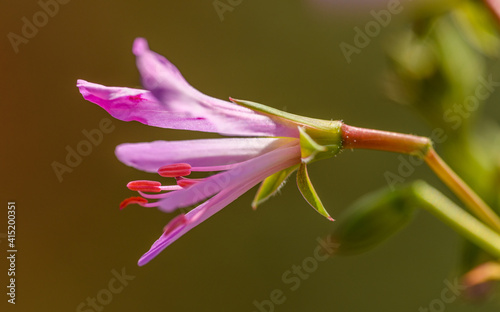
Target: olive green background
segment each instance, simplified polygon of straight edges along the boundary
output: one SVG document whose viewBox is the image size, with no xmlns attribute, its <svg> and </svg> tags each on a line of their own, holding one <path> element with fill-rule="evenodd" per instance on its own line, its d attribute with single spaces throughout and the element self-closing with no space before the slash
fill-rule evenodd
<svg viewBox="0 0 500 312">
<path fill-rule="evenodd" d="M 36 1 L 5 0 L 0 5 L 1 38 L 0 43 L 2 152 L 0 156 L 0 233 L 6 233 L 7 200 L 17 203 L 17 305 L 6 305 L 7 295 L 1 295 L 0 311 L 76 311 L 79 305 L 108 287 L 112 269 L 136 276 L 102 311 L 257 311 L 252 302 L 267 300 L 274 289 L 281 289 L 287 299 L 273 311 L 417 311 L 440 298 L 446 280 L 453 281 L 461 243 L 456 234 L 424 211 L 407 229 L 374 251 L 358 256 L 332 259 L 318 263 L 318 268 L 292 292 L 281 275 L 314 254 L 317 238 L 326 236 L 335 225 L 313 211 L 302 198 L 292 178 L 280 194 L 254 211 L 250 207 L 255 188 L 177 241 L 146 266 L 138 267 L 135 263 L 161 233 L 162 227 L 174 216 L 136 206 L 119 211 L 120 200 L 135 194 L 124 187 L 129 180 L 157 178 L 121 164 L 114 156 L 114 146 L 126 142 L 206 138 L 218 135 L 153 128 L 134 122 L 111 121 L 114 128 L 71 173 L 65 173 L 60 183 L 51 167 L 52 161 L 65 162 L 66 146 L 76 147 L 84 138 L 82 131 L 96 129 L 103 118 L 111 118 L 103 109 L 82 99 L 75 85 L 78 78 L 108 85 L 141 87 L 131 50 L 133 39 L 139 36 L 147 38 L 152 49 L 165 56 L 177 66 L 192 85 L 207 94 L 224 99 L 230 96 L 254 101 L 299 114 L 326 119 L 341 119 L 351 125 L 427 135 L 432 131 L 410 108 L 399 106 L 385 99 L 381 91 L 382 73 L 385 68 L 383 48 L 395 30 L 404 25 L 410 9 L 399 15 L 348 64 L 338 46 L 343 41 L 352 44 L 355 26 L 362 27 L 372 19 L 370 5 L 353 11 L 313 9 L 306 1 L 243 1 L 220 20 L 211 1 L 68 1 L 44 27 L 15 53 L 7 37 L 9 31 L 20 35 L 24 15 L 29 19 L 41 9 Z M 387 186 L 384 171 L 397 173 L 400 162 L 395 154 L 369 151 L 347 151 L 336 157 L 310 166 L 310 175 L 322 200 L 334 218 L 360 195 Z M 490 301 L 480 306 L 457 300 L 445 306 L 446 311 L 495 311 L 497 306 Z M 449 195 L 443 186 L 425 166 L 419 166 L 407 180 L 424 178 Z M 1 237 L 0 285 L 5 291 L 7 284 L 6 239 Z M 498 104 L 487 113 L 499 119 Z M 488 101 L 496 104 L 500 95 L 495 93 Z"/>
</svg>

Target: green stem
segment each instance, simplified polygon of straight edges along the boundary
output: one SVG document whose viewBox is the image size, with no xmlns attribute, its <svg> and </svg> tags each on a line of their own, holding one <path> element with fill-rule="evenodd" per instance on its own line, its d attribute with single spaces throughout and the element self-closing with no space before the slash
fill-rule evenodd
<svg viewBox="0 0 500 312">
<path fill-rule="evenodd" d="M 342 148 L 358 148 L 388 151 L 406 154 L 417 155 L 425 160 L 428 165 L 436 174 L 478 218 L 500 233 L 500 218 L 444 161 L 443 161 L 433 149 L 431 140 L 425 137 L 377 130 L 353 127 L 344 124 L 341 126 L 342 132 Z"/>
<path fill-rule="evenodd" d="M 460 199 L 477 217 L 490 226 L 496 231 L 500 233 L 500 218 L 452 169 L 440 158 L 432 147 L 425 156 L 425 161 L 429 166 L 438 176 Z"/>
<path fill-rule="evenodd" d="M 423 204 L 425 209 L 432 213 L 441 220 L 459 233 L 491 254 L 492 256 L 500 258 L 500 235 L 491 229 L 462 209 L 441 193 L 423 181 L 417 181 L 412 186 L 412 190 L 417 199 Z"/>
</svg>

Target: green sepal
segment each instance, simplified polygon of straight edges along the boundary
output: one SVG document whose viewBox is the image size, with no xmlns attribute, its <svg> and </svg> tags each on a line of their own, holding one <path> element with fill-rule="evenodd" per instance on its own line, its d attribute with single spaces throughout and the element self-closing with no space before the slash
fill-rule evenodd
<svg viewBox="0 0 500 312">
<path fill-rule="evenodd" d="M 301 156 L 302 162 L 307 163 L 314 159 L 316 155 L 320 152 L 326 152 L 327 148 L 324 146 L 320 145 L 317 143 L 307 134 L 305 129 L 299 126 L 300 138 Z"/>
<path fill-rule="evenodd" d="M 311 118 L 298 115 L 286 112 L 261 104 L 254 102 L 249 101 L 230 98 L 230 100 L 234 103 L 250 109 L 264 114 L 273 117 L 278 117 L 286 120 L 291 122 L 296 125 L 301 125 L 313 128 L 325 130 L 329 130 L 336 129 L 340 127 L 342 123 L 339 121 L 333 121 Z"/>
<path fill-rule="evenodd" d="M 317 160 L 332 157 L 341 151 L 342 147 L 342 122 L 338 120 L 325 120 L 306 117 L 289 113 L 261 104 L 249 101 L 241 100 L 229 98 L 234 103 L 268 116 L 276 120 L 280 123 L 292 128 L 298 128 L 300 132 L 300 138 L 302 149 L 302 159 L 309 163 L 312 159 Z"/>
<path fill-rule="evenodd" d="M 280 171 L 266 178 L 261 184 L 252 203 L 252 208 L 255 209 L 261 204 L 267 200 L 280 190 L 280 188 L 284 185 L 286 180 L 298 167 L 298 165 L 295 165 Z"/>
<path fill-rule="evenodd" d="M 297 175 L 297 184 L 300 191 L 303 196 L 310 205 L 317 211 L 322 215 L 331 221 L 335 221 L 328 213 L 324 207 L 311 182 L 307 170 L 307 166 L 305 163 L 301 163 L 298 170 Z"/>
</svg>

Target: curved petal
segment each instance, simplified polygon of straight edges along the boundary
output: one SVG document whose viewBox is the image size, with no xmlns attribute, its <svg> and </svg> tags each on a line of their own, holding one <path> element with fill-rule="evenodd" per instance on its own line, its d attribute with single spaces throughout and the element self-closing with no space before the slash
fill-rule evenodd
<svg viewBox="0 0 500 312">
<path fill-rule="evenodd" d="M 154 242 L 149 251 L 142 256 L 138 262 L 138 266 L 143 266 L 151 260 L 167 247 L 187 232 L 207 219 L 222 209 L 265 178 L 268 173 L 263 171 L 247 180 L 241 179 L 236 183 L 225 189 L 216 195 L 192 210 L 185 215 L 183 223 L 177 226 L 174 224 L 179 223 L 175 217 L 166 227 L 168 229 L 159 239 Z M 289 166 L 293 166 L 296 162 L 300 162 L 300 148 L 296 146 L 293 154 L 296 154 L 296 159 L 275 163 L 273 170 L 278 171 L 283 169 Z M 252 164 L 247 164 L 247 166 L 252 167 Z"/>
<path fill-rule="evenodd" d="M 129 143 L 118 145 L 115 151 L 115 153 L 119 160 L 125 164 L 144 171 L 155 172 L 162 166 L 178 163 L 189 163 L 192 167 L 217 166 L 232 164 L 247 160 L 267 152 L 283 145 L 298 140 L 290 138 L 222 138 L 218 139 L 209 139 L 178 141 L 157 141 L 146 143 Z"/>
<path fill-rule="evenodd" d="M 115 118 L 125 121 L 137 121 L 147 125 L 165 128 L 210 132 L 218 132 L 214 125 L 204 118 L 200 117 L 196 118 L 186 113 L 180 112 L 168 111 L 149 91 L 138 89 L 118 87 L 109 87 L 85 81 L 81 79 L 77 81 L 77 86 L 85 99 L 100 106 Z"/>
<path fill-rule="evenodd" d="M 189 206 L 197 203 L 216 194 L 221 191 L 241 182 L 250 181 L 259 176 L 259 182 L 276 172 L 296 164 L 300 163 L 300 148 L 297 140 L 290 142 L 291 146 L 285 147 L 281 147 L 237 165 L 232 169 L 209 177 L 187 188 L 166 194 L 164 198 L 157 203 L 160 210 L 167 212 L 171 212 L 177 208 Z"/>
<path fill-rule="evenodd" d="M 164 105 L 166 110 L 190 115 L 195 118 L 203 117 L 214 125 L 219 133 L 227 135 L 263 136 L 275 136 L 298 137 L 297 127 L 290 123 L 264 115 L 230 102 L 220 100 L 203 94 L 189 85 L 175 66 L 162 56 L 149 50 L 147 42 L 144 38 L 137 38 L 134 43 L 133 51 L 137 58 L 137 66 L 142 77 L 143 85 Z"/>
<path fill-rule="evenodd" d="M 227 193 L 229 194 L 220 193 L 192 210 L 185 215 L 185 224 L 181 224 L 174 228 L 169 225 L 176 219 L 174 218 L 166 227 L 169 231 L 164 232 L 161 237 L 154 242 L 149 251 L 144 254 L 138 261 L 138 265 L 142 266 L 146 264 L 172 243 L 189 231 L 216 213 L 236 199 L 251 188 L 252 186 L 245 188 L 241 188 L 238 192 L 234 191 Z"/>
</svg>

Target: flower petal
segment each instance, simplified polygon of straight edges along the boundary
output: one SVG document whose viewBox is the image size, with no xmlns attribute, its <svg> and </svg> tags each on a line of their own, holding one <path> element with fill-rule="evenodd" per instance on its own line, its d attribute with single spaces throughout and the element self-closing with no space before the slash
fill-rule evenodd
<svg viewBox="0 0 500 312">
<path fill-rule="evenodd" d="M 162 56 L 149 50 L 147 42 L 144 38 L 137 38 L 134 43 L 133 51 L 137 58 L 137 66 L 142 77 L 142 83 L 165 107 L 165 109 L 171 112 L 186 114 L 195 118 L 205 118 L 213 124 L 221 134 L 230 135 L 261 136 L 277 136 L 298 137 L 298 129 L 291 123 L 258 113 L 250 109 L 205 95 L 189 85 L 175 66 Z"/>
<path fill-rule="evenodd" d="M 246 189 L 241 188 L 238 192 L 234 191 L 228 194 L 220 193 L 197 207 L 186 214 L 184 224 L 181 224 L 176 227 L 170 225 L 177 222 L 175 217 L 166 227 L 169 230 L 163 233 L 161 237 L 154 242 L 149 251 L 144 254 L 138 261 L 138 265 L 142 266 L 146 264 L 155 257 L 162 251 L 171 244 L 190 230 L 198 225 L 219 211 L 251 188 L 251 186 Z"/>
<path fill-rule="evenodd" d="M 195 118 L 186 113 L 168 111 L 150 92 L 146 90 L 118 87 L 109 87 L 85 81 L 81 79 L 77 81 L 77 86 L 85 99 L 100 106 L 115 118 L 125 121 L 137 121 L 147 125 L 165 128 L 210 132 L 217 132 L 215 126 L 206 119 L 201 117 Z"/>
<path fill-rule="evenodd" d="M 216 166 L 232 164 L 244 161 L 267 152 L 297 139 L 285 138 L 221 138 L 219 139 L 209 139 L 178 141 L 157 141 L 146 143 L 128 143 L 117 146 L 115 153 L 120 161 L 127 165 L 134 167 L 140 170 L 151 172 L 156 172 L 161 166 L 178 163 L 189 163 L 192 167 L 203 166 Z"/>
<path fill-rule="evenodd" d="M 167 226 L 168 231 L 162 235 L 159 239 L 154 242 L 150 250 L 143 255 L 138 262 L 138 266 L 143 266 L 176 240 L 193 228 L 201 223 L 216 213 L 236 199 L 265 178 L 268 171 L 262 171 L 247 180 L 241 179 L 236 183 L 231 185 L 189 212 L 182 219 L 186 221 L 176 227 L 168 225 L 175 223 L 179 223 L 175 217 Z M 273 170 L 277 171 L 285 169 L 287 166 L 291 166 L 300 161 L 300 149 L 297 144 L 293 149 L 293 153 L 296 157 L 284 162 L 278 162 L 273 164 L 274 166 Z M 249 161 L 246 165 L 251 168 L 254 166 Z M 291 147 L 285 150 L 290 152 Z"/>
<path fill-rule="evenodd" d="M 276 172 L 300 163 L 300 148 L 297 140 L 293 140 L 288 146 L 284 146 L 259 156 L 253 158 L 238 165 L 232 169 L 212 176 L 187 188 L 166 194 L 164 198 L 157 203 L 160 210 L 167 212 L 171 212 L 177 208 L 189 206 L 197 203 L 216 194 L 221 191 L 228 188 L 233 185 L 246 181 L 250 181 L 259 176 L 258 182 L 263 180 Z"/>
</svg>

